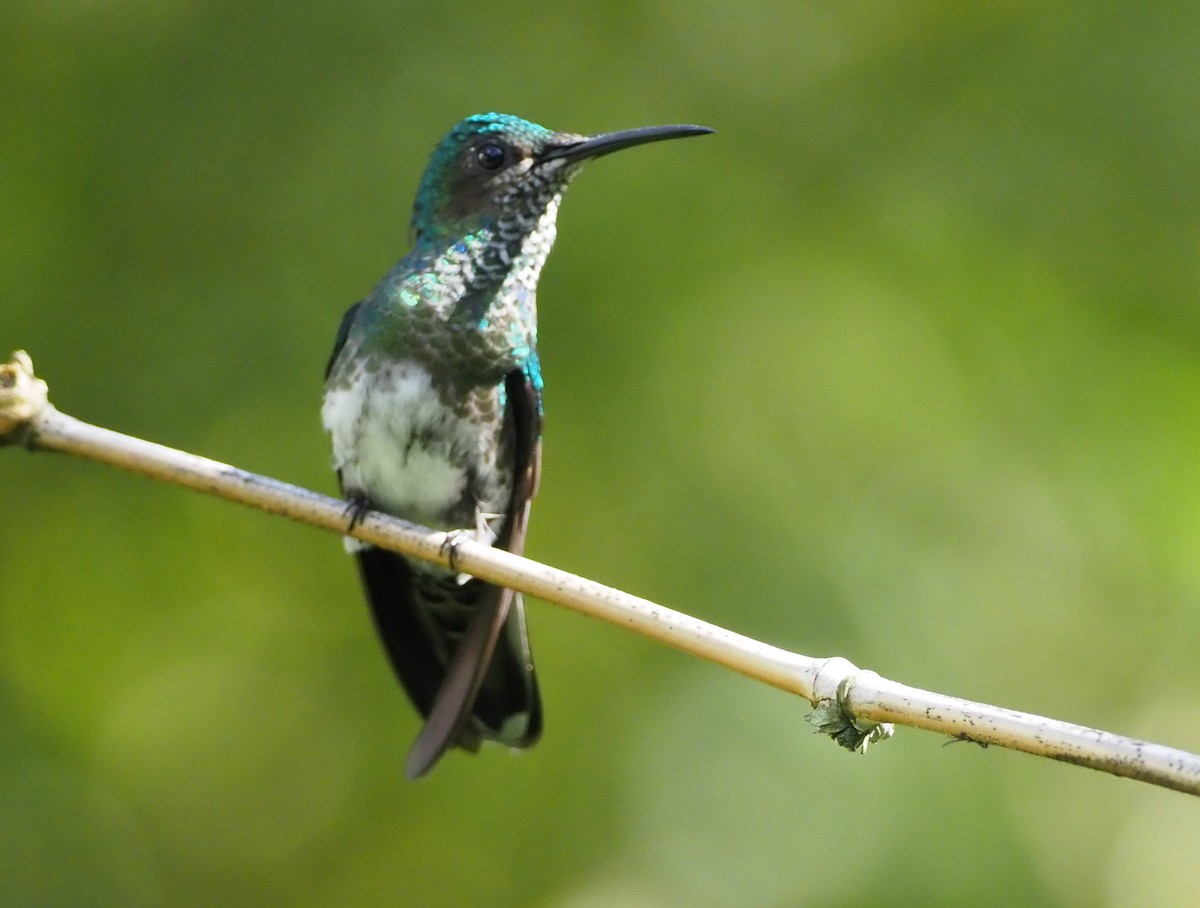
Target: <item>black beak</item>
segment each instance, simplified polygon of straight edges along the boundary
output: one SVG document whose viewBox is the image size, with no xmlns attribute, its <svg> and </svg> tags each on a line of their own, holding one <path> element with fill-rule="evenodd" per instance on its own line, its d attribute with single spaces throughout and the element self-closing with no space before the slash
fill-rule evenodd
<svg viewBox="0 0 1200 908">
<path fill-rule="evenodd" d="M 716 130 L 696 125 L 667 125 L 638 128 L 602 134 L 561 145 L 554 145 L 541 155 L 539 162 L 554 160 L 578 161 L 603 155 L 632 146 L 656 141 L 709 134 Z"/>
</svg>

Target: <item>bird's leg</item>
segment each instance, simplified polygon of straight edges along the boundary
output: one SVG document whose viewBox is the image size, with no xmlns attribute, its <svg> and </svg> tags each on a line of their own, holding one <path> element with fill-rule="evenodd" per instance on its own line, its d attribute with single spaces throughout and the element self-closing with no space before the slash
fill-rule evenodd
<svg viewBox="0 0 1200 908">
<path fill-rule="evenodd" d="M 504 514 L 485 512 L 476 507 L 476 524 L 474 532 L 475 540 L 490 545 L 494 542 L 498 535 L 491 525 L 491 521 L 502 518 Z"/>
<path fill-rule="evenodd" d="M 441 547 L 442 553 L 446 555 L 451 569 L 457 571 L 458 545 L 464 541 L 474 541 L 491 545 L 497 537 L 498 533 L 492 529 L 490 521 L 504 517 L 504 514 L 485 512 L 476 506 L 475 513 L 475 529 L 460 529 L 447 532 Z M 455 581 L 461 586 L 471 579 L 471 574 L 459 573 Z"/>
</svg>

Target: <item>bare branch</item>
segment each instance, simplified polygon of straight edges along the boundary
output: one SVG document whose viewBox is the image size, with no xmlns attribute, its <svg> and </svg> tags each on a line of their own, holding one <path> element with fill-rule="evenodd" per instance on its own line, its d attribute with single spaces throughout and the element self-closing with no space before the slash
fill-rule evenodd
<svg viewBox="0 0 1200 908">
<path fill-rule="evenodd" d="M 435 563 L 456 569 L 634 631 L 810 700 L 817 708 L 808 721 L 847 748 L 860 751 L 893 733 L 891 723 L 913 726 L 986 745 L 993 744 L 1091 768 L 1200 796 L 1200 755 L 1043 717 L 933 693 L 888 681 L 841 658 L 811 658 L 780 649 L 595 582 L 459 536 L 434 531 L 374 511 L 349 531 L 345 502 L 214 461 L 88 424 L 59 412 L 48 401 L 46 384 L 34 376 L 29 356 L 20 351 L 0 371 L 0 444 L 20 444 L 32 450 L 74 454 L 236 501 Z"/>
</svg>

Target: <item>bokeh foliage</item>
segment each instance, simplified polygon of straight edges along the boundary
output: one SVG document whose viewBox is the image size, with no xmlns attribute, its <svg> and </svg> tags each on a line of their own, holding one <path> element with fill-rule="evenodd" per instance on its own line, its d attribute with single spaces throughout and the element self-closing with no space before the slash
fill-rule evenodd
<svg viewBox="0 0 1200 908">
<path fill-rule="evenodd" d="M 318 416 L 321 371 L 340 315 L 403 252 L 409 203 L 428 149 L 459 116 L 497 108 L 581 133 L 679 120 L 715 126 L 719 136 L 634 150 L 595 164 L 570 190 L 541 292 L 543 365 L 548 379 L 546 469 L 529 554 L 811 655 L 837 653 L 900 680 L 1200 750 L 1200 269 L 1200 7 L 1182 3 L 714 2 L 437 4 L 111 0 L 9 0 L 0 9 L 0 349 L 29 348 L 58 405 L 79 417 L 332 492 Z M 342 548 L 332 536 L 85 463 L 4 450 L 0 465 L 0 903 L 15 905 L 337 905 L 752 906 L 904 904 L 1191 905 L 1200 816 L 1189 798 L 1043 761 L 906 732 L 860 759 L 810 735 L 801 702 L 539 602 L 530 609 L 548 716 L 546 739 L 527 755 L 452 756 L 427 782 L 404 784 L 400 768 L 417 723 L 386 669 Z"/>
</svg>

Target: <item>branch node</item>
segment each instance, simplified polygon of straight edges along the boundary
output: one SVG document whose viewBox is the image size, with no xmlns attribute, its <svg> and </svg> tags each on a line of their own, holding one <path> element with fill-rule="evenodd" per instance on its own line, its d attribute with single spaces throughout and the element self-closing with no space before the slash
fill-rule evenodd
<svg viewBox="0 0 1200 908">
<path fill-rule="evenodd" d="M 48 387 L 45 381 L 35 377 L 31 359 L 25 351 L 19 350 L 13 353 L 11 361 L 0 366 L 0 445 L 20 444 L 32 450 L 35 432 L 34 427 L 36 421 L 52 408 L 48 400 Z"/>
<path fill-rule="evenodd" d="M 829 736 L 839 745 L 854 752 L 865 753 L 871 744 L 887 739 L 895 733 L 892 723 L 882 723 L 856 717 L 850 704 L 850 697 L 855 683 L 862 678 L 877 678 L 876 673 L 859 669 L 847 660 L 835 657 L 826 660 L 818 671 L 814 685 L 815 707 L 806 719 L 820 733 Z"/>
</svg>

